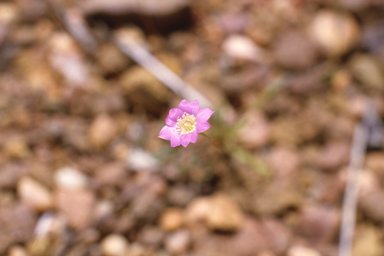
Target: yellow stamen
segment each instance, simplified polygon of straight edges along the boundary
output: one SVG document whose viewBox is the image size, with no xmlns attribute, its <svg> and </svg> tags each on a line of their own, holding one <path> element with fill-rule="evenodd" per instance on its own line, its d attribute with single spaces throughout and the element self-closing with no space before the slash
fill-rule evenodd
<svg viewBox="0 0 384 256">
<path fill-rule="evenodd" d="M 178 132 L 182 135 L 188 134 L 194 132 L 196 129 L 196 117 L 193 115 L 186 113 L 185 112 L 182 116 L 177 119 L 176 128 L 177 132 Z"/>
</svg>

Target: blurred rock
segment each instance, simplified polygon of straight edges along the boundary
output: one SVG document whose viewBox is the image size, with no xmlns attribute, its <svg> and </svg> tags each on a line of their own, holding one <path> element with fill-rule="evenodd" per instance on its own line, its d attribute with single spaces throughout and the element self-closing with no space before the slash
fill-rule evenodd
<svg viewBox="0 0 384 256">
<path fill-rule="evenodd" d="M 351 67 L 352 73 L 362 84 L 366 88 L 372 90 L 376 90 L 382 92 L 384 91 L 384 75 L 383 70 L 381 66 L 371 55 L 365 54 L 354 54 L 349 63 L 350 67 Z"/>
<path fill-rule="evenodd" d="M 320 168 L 324 170 L 331 171 L 335 171 L 340 167 L 343 165 L 348 163 L 350 147 L 349 143 L 345 141 L 329 141 L 318 153 L 316 159 L 316 165 Z"/>
<path fill-rule="evenodd" d="M 171 254 L 172 255 L 180 255 L 186 253 L 190 246 L 191 242 L 191 237 L 190 233 L 187 229 L 183 229 L 175 232 L 168 235 L 165 240 L 164 243 L 165 250 Z"/>
<path fill-rule="evenodd" d="M 110 234 L 104 238 L 101 242 L 101 248 L 103 255 L 108 256 L 122 256 L 126 255 L 126 253 L 129 247 L 129 243 L 127 239 L 123 236 L 119 234 Z"/>
<path fill-rule="evenodd" d="M 359 201 L 359 207 L 364 214 L 370 218 L 375 221 L 384 221 L 384 205 L 377 203 L 384 199 L 384 191 L 382 190 L 374 190 L 372 191 L 364 194 L 360 196 Z"/>
<path fill-rule="evenodd" d="M 263 113 L 259 111 L 249 111 L 242 116 L 242 120 L 246 123 L 238 132 L 239 140 L 242 145 L 248 148 L 256 148 L 265 146 L 268 144 L 270 137 L 270 126 L 268 121 Z"/>
<path fill-rule="evenodd" d="M 159 6 L 157 0 L 152 0 L 146 1 L 137 6 L 136 0 L 127 0 L 129 1 L 121 0 L 114 0 L 110 1 L 100 0 L 88 0 L 81 3 L 81 7 L 84 12 L 89 15 L 90 14 L 101 12 L 112 14 L 131 13 L 140 13 L 150 15 L 167 15 L 172 13 L 176 11 L 189 5 L 189 1 L 185 0 L 168 0 Z"/>
<path fill-rule="evenodd" d="M 105 44 L 100 47 L 100 49 L 97 53 L 96 52 L 98 61 L 102 68 L 105 74 L 106 73 L 116 73 L 122 71 L 129 63 L 130 62 L 128 58 L 117 49 L 114 45 L 110 44 Z"/>
<path fill-rule="evenodd" d="M 209 227 L 214 230 L 227 231 L 234 231 L 240 228 L 243 223 L 244 217 L 242 212 L 238 205 L 228 196 L 224 194 L 216 194 L 210 197 L 210 208 L 209 213 L 206 220 Z"/>
<path fill-rule="evenodd" d="M 12 244 L 30 242 L 33 238 L 33 233 L 36 222 L 36 216 L 28 207 L 23 204 L 16 204 L 6 207 L 0 209 L 0 227 L 1 225 L 0 234 L 0 252 L 1 254 L 5 253 L 6 249 Z"/>
<path fill-rule="evenodd" d="M 162 229 L 166 231 L 173 231 L 178 229 L 183 226 L 184 218 L 184 212 L 182 209 L 178 208 L 167 208 L 161 215 L 159 220 L 159 224 Z"/>
<path fill-rule="evenodd" d="M 222 47 L 225 54 L 233 58 L 238 59 L 249 60 L 259 62 L 265 60 L 265 54 L 263 49 L 255 44 L 251 39 L 245 36 L 239 35 L 230 35 L 223 43 Z"/>
<path fill-rule="evenodd" d="M 117 131 L 117 128 L 115 122 L 110 116 L 104 114 L 100 114 L 102 115 L 97 116 L 95 120 L 94 120 L 89 128 L 88 135 L 89 140 L 91 144 L 92 145 L 97 149 L 103 148 L 104 147 L 108 145 L 116 135 Z"/>
<path fill-rule="evenodd" d="M 0 170 L 0 188 L 16 188 L 19 179 L 23 176 L 29 173 L 29 168 L 25 164 L 17 163 L 10 163 L 3 165 L 1 169 Z"/>
<path fill-rule="evenodd" d="M 304 33 L 297 31 L 292 30 L 282 33 L 279 40 L 276 40 L 276 43 L 273 48 L 273 55 L 277 64 L 278 64 L 286 68 L 297 69 L 302 69 L 307 68 L 311 66 L 316 62 L 317 58 L 317 50 L 313 43 L 308 39 Z"/>
<path fill-rule="evenodd" d="M 136 171 L 151 171 L 155 170 L 158 164 L 157 160 L 151 153 L 140 148 L 133 148 L 128 152 L 127 159 L 127 163 L 129 168 Z"/>
<path fill-rule="evenodd" d="M 54 175 L 54 177 L 55 185 L 60 188 L 71 190 L 80 190 L 85 188 L 88 187 L 89 180 L 87 176 L 83 173 L 78 170 L 71 167 L 63 167 L 58 169 Z"/>
<path fill-rule="evenodd" d="M 151 247 L 159 247 L 162 243 L 164 239 L 165 235 L 164 231 L 163 231 L 159 228 L 156 226 L 147 226 L 142 229 L 138 235 L 137 242 L 146 246 Z"/>
<path fill-rule="evenodd" d="M 92 213 L 94 209 L 95 201 L 95 196 L 93 192 L 89 190 L 72 190 L 61 188 L 56 189 L 56 197 L 57 205 L 58 209 L 64 213 L 68 219 L 69 225 L 76 230 L 82 230 L 86 228 L 91 224 L 92 220 Z"/>
<path fill-rule="evenodd" d="M 358 40 L 360 35 L 360 31 L 359 26 L 353 17 L 353 16 L 346 14 L 338 13 L 334 11 L 325 9 L 317 12 L 310 26 L 310 31 L 309 32 L 313 39 L 315 40 L 328 56 L 339 56 L 344 54 L 350 50 L 356 44 Z"/>
<path fill-rule="evenodd" d="M 299 152 L 293 148 L 281 146 L 280 147 L 276 147 L 272 150 L 270 156 L 269 154 L 268 162 L 270 166 L 274 171 L 276 176 L 279 176 L 283 180 L 288 180 L 296 179 L 297 174 L 299 170 L 301 162 Z"/>
<path fill-rule="evenodd" d="M 299 246 L 294 246 L 288 249 L 287 256 L 321 256 L 320 252 L 319 252 L 314 249 L 309 247 Z"/>
<path fill-rule="evenodd" d="M 304 236 L 314 243 L 329 243 L 334 240 L 338 233 L 339 229 L 341 214 L 339 209 L 338 209 L 317 204 L 309 205 L 304 205 L 300 213 L 299 226 L 300 230 Z"/>
<path fill-rule="evenodd" d="M 352 256 L 357 256 L 361 255 L 368 256 L 378 256 L 383 254 L 384 250 L 382 243 L 382 232 L 376 227 L 372 225 L 366 225 L 357 226 L 355 234 L 354 241 L 352 249 Z"/>
<path fill-rule="evenodd" d="M 127 173 L 124 164 L 123 164 L 119 162 L 112 162 L 114 163 L 110 163 L 100 166 L 96 171 L 94 177 L 94 182 L 99 186 L 115 185 L 119 185 L 125 182 L 126 176 L 127 178 Z"/>
<path fill-rule="evenodd" d="M 224 32 L 230 34 L 243 32 L 249 23 L 250 20 L 246 12 L 242 12 L 238 11 L 236 12 L 232 12 L 224 13 L 219 17 L 219 21 L 218 21 L 221 26 L 221 27 Z"/>
<path fill-rule="evenodd" d="M 30 177 L 25 176 L 19 180 L 17 188 L 18 194 L 20 197 L 21 201 L 33 209 L 39 212 L 43 212 L 53 207 L 53 198 L 50 191 L 47 188 Z"/>
<path fill-rule="evenodd" d="M 11 247 L 8 251 L 8 252 L 7 256 L 29 256 L 28 252 L 21 246 L 17 245 L 15 245 Z"/>
<path fill-rule="evenodd" d="M 24 159 L 30 155 L 30 151 L 25 137 L 21 137 L 17 136 L 18 137 L 12 137 L 7 140 L 4 146 L 4 153 L 9 157 L 19 159 Z"/>
</svg>

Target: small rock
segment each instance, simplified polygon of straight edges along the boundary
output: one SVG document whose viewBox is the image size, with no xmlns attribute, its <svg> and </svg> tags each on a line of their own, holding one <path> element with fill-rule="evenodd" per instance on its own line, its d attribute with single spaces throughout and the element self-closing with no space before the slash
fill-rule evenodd
<svg viewBox="0 0 384 256">
<path fill-rule="evenodd" d="M 305 205 L 302 209 L 300 215 L 300 230 L 307 238 L 316 243 L 327 243 L 332 242 L 339 230 L 340 218 L 341 215 L 339 210 L 335 208 L 318 205 Z"/>
<path fill-rule="evenodd" d="M 101 241 L 101 248 L 103 255 L 108 256 L 124 256 L 127 251 L 129 247 L 129 243 L 127 239 L 123 236 L 119 234 L 110 234 Z"/>
<path fill-rule="evenodd" d="M 83 173 L 76 169 L 69 167 L 63 167 L 59 169 L 58 169 L 55 174 L 54 176 L 54 180 L 57 187 L 65 189 L 74 190 L 78 190 L 86 188 L 88 185 L 88 177 Z"/>
<path fill-rule="evenodd" d="M 382 190 L 372 190 L 374 191 L 364 193 L 364 194 L 360 196 L 359 201 L 359 207 L 363 213 L 373 220 L 376 221 L 384 221 L 384 205 L 377 202 L 381 202 L 381 200 L 384 200 L 384 191 Z"/>
<path fill-rule="evenodd" d="M 316 251 L 316 250 L 309 247 L 299 246 L 294 246 L 290 248 L 287 253 L 287 256 L 321 256 L 320 252 Z"/>
<path fill-rule="evenodd" d="M 93 121 L 89 129 L 88 133 L 88 137 L 91 144 L 97 149 L 103 148 L 104 147 L 108 145 L 116 135 L 117 131 L 117 128 L 115 123 L 113 119 L 107 115 L 103 114 L 101 114 Z"/>
<path fill-rule="evenodd" d="M 36 217 L 34 213 L 28 207 L 23 204 L 17 204 L 6 207 L 0 209 L 0 227 L 1 225 L 0 234 L 0 252 L 1 254 L 5 253 L 6 249 L 12 244 L 21 243 L 25 243 L 33 239 L 33 233 L 36 222 Z"/>
<path fill-rule="evenodd" d="M 315 16 L 310 27 L 310 34 L 313 38 L 325 52 L 328 56 L 338 56 L 342 55 L 348 51 L 352 48 L 359 38 L 360 32 L 359 26 L 355 20 L 351 15 L 338 13 L 330 10 L 320 10 Z"/>
<path fill-rule="evenodd" d="M 171 205 L 179 206 L 180 207 L 184 207 L 188 205 L 194 198 L 196 196 L 196 192 L 192 189 L 185 186 L 175 185 L 170 188 L 167 194 L 167 199 Z M 176 170 L 176 171 L 180 174 L 179 170 Z"/>
<path fill-rule="evenodd" d="M 368 89 L 380 91 L 380 92 L 384 91 L 384 76 L 383 71 L 380 64 L 370 55 L 366 54 L 355 54 L 351 59 L 349 63 L 350 67 L 351 67 L 352 73 L 362 84 L 362 85 Z"/>
<path fill-rule="evenodd" d="M 191 242 L 191 236 L 188 230 L 184 229 L 186 230 L 181 230 L 174 233 L 169 234 L 166 238 L 164 244 L 166 251 L 170 253 L 172 255 L 180 255 L 184 253 L 186 253 L 190 246 Z"/>
<path fill-rule="evenodd" d="M 210 228 L 214 230 L 227 231 L 234 231 L 240 228 L 243 223 L 244 217 L 242 212 L 238 205 L 228 196 L 224 194 L 217 194 L 210 197 L 210 209 L 209 213 L 207 217 L 207 223 Z"/>
<path fill-rule="evenodd" d="M 25 249 L 21 246 L 15 245 L 16 246 L 12 246 L 8 251 L 8 254 L 6 255 L 11 256 L 29 256 L 29 255 Z"/>
<path fill-rule="evenodd" d="M 247 26 L 249 23 L 249 18 L 245 12 L 238 12 L 240 11 L 236 12 L 225 13 L 219 17 L 219 23 L 224 32 L 229 34 L 238 33 L 242 32 Z"/>
<path fill-rule="evenodd" d="M 139 148 L 134 148 L 129 151 L 127 158 L 127 162 L 129 167 L 134 170 L 139 171 L 148 170 L 152 170 L 152 171 L 157 167 L 158 163 L 157 159 L 149 152 Z"/>
<path fill-rule="evenodd" d="M 222 47 L 224 52 L 229 56 L 236 59 L 242 59 L 254 61 L 259 62 L 263 60 L 264 58 L 264 54 L 265 54 L 262 48 L 258 46 L 249 38 L 245 36 L 239 35 L 231 35 L 224 41 Z"/>
<path fill-rule="evenodd" d="M 199 197 L 195 199 L 187 206 L 185 214 L 185 220 L 188 225 L 189 226 L 193 226 L 197 223 L 200 222 L 204 222 L 207 220 L 208 216 L 210 213 L 211 206 L 210 201 L 208 197 Z"/>
<path fill-rule="evenodd" d="M 316 158 L 316 163 L 319 168 L 330 171 L 331 170 L 335 171 L 336 170 L 344 164 L 348 163 L 350 147 L 349 143 L 348 143 L 344 141 L 329 141 L 321 150 L 318 154 Z"/>
<path fill-rule="evenodd" d="M 244 119 L 246 123 L 238 132 L 240 143 L 244 146 L 248 148 L 256 148 L 261 147 L 267 145 L 270 139 L 270 126 L 265 116 L 262 112 L 258 111 L 250 111 L 241 118 Z"/>
<path fill-rule="evenodd" d="M 307 68 L 311 66 L 316 62 L 317 58 L 317 52 L 316 48 L 312 43 L 306 36 L 306 35 L 299 31 L 289 31 L 282 34 L 280 40 L 275 41 L 277 42 L 274 46 L 273 54 L 277 63 L 282 66 L 287 68 L 298 69 L 302 69 Z"/>
<path fill-rule="evenodd" d="M 31 178 L 25 176 L 19 181 L 17 189 L 22 202 L 29 206 L 36 211 L 43 212 L 53 207 L 53 199 L 50 191 L 45 187 Z"/>
<path fill-rule="evenodd" d="M 94 180 L 96 184 L 100 186 L 113 185 L 117 185 L 124 181 L 127 175 L 124 164 L 123 164 L 119 162 L 114 162 L 116 163 L 112 163 L 106 164 L 101 166 L 96 170 Z"/>
<path fill-rule="evenodd" d="M 166 231 L 173 231 L 179 229 L 183 224 L 184 220 L 184 213 L 182 209 L 178 208 L 167 208 L 162 214 L 159 220 L 159 224 L 162 229 Z"/>
<path fill-rule="evenodd" d="M 382 232 L 376 227 L 372 225 L 365 225 L 361 226 L 357 226 L 352 249 L 352 256 L 358 256 L 362 255 L 367 256 L 379 256 L 383 254 L 384 250 L 382 243 Z"/>
<path fill-rule="evenodd" d="M 147 226 L 142 229 L 138 235 L 137 242 L 150 247 L 159 247 L 162 243 L 164 239 L 165 234 L 161 229 L 156 226 Z"/>
<path fill-rule="evenodd" d="M 104 44 L 96 54 L 97 54 L 97 58 L 99 63 L 102 67 L 106 73 L 115 73 L 121 71 L 126 67 L 129 62 L 129 59 L 118 50 L 114 45 L 110 44 Z"/>
<path fill-rule="evenodd" d="M 56 192 L 56 198 L 58 209 L 62 211 L 66 216 L 68 218 L 68 222 L 71 227 L 77 230 L 81 230 L 87 228 L 92 221 L 91 217 L 93 212 L 95 201 L 95 196 L 93 192 L 89 190 L 71 190 L 59 188 Z"/>
<path fill-rule="evenodd" d="M 23 159 L 29 156 L 30 155 L 30 151 L 26 141 L 25 138 L 21 137 L 13 137 L 6 141 L 6 142 L 4 146 L 4 153 L 9 157 L 19 159 Z"/>
</svg>

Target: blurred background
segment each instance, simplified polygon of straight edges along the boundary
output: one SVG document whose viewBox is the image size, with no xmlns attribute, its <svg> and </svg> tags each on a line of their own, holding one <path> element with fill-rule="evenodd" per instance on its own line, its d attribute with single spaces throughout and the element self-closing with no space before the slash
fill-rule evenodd
<svg viewBox="0 0 384 256">
<path fill-rule="evenodd" d="M 346 212 L 356 214 L 356 228 L 353 219 L 345 223 L 354 233 L 351 251 L 354 256 L 384 256 L 384 160 L 381 118 L 384 113 L 384 0 L 48 0 L 1 0 L 0 8 L 0 254 L 11 256 L 262 256 L 338 256 L 340 226 L 347 216 L 342 213 L 343 197 L 351 168 L 358 171 L 359 190 L 354 186 L 357 213 L 353 202 Z M 197 143 L 171 149 L 169 142 L 157 138 L 170 108 L 175 108 L 183 98 L 195 100 L 215 110 L 206 133 L 211 139 L 199 136 Z M 357 152 L 352 159 L 361 160 L 354 166 L 350 163 L 350 152 Z M 363 127 L 362 133 L 354 132 L 357 127 Z"/>
</svg>

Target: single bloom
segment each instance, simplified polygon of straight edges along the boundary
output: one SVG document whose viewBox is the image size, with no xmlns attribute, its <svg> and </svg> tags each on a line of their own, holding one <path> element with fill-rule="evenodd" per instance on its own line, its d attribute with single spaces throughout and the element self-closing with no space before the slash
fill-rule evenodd
<svg viewBox="0 0 384 256">
<path fill-rule="evenodd" d="M 187 147 L 189 143 L 196 143 L 198 135 L 198 133 L 202 133 L 210 128 L 210 123 L 209 125 L 208 120 L 214 112 L 214 111 L 208 108 L 200 108 L 197 100 L 190 102 L 184 99 L 179 103 L 178 108 L 174 108 L 170 110 L 168 115 L 165 120 L 166 124 L 161 130 L 158 137 L 166 140 L 170 140 L 171 147 L 176 147 L 180 145 Z"/>
</svg>

